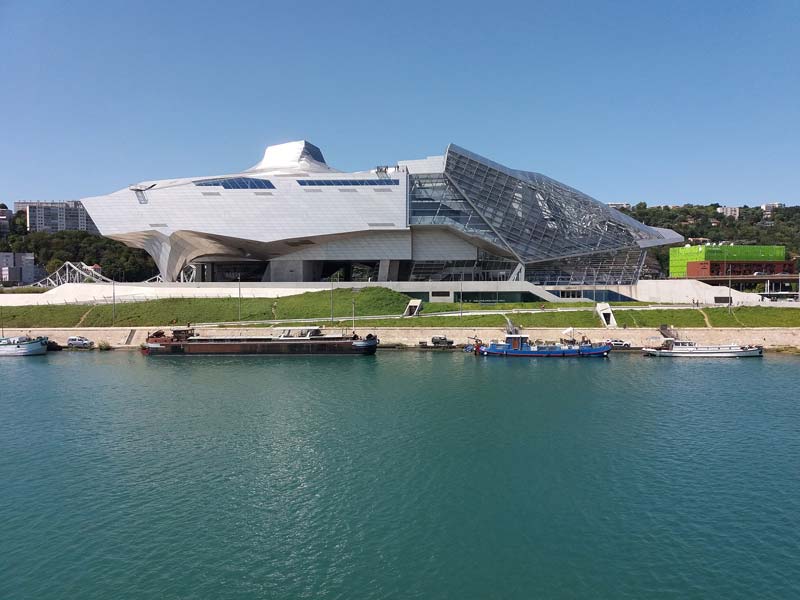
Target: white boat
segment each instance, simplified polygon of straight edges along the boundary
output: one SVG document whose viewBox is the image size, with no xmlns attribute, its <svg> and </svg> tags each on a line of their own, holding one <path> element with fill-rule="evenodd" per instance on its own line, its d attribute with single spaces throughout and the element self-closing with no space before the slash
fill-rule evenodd
<svg viewBox="0 0 800 600">
<path fill-rule="evenodd" d="M 643 348 L 644 355 L 660 357 L 689 357 L 698 358 L 702 357 L 717 358 L 758 357 L 763 356 L 763 346 L 747 346 L 736 344 L 712 345 L 700 345 L 692 341 L 678 340 L 671 338 L 666 338 L 661 346 L 656 348 Z"/>
<path fill-rule="evenodd" d="M 20 336 L 16 337 L 0 338 L 0 356 L 20 356 L 41 355 L 47 352 L 48 337 L 42 337 L 32 338 L 28 336 Z"/>
</svg>

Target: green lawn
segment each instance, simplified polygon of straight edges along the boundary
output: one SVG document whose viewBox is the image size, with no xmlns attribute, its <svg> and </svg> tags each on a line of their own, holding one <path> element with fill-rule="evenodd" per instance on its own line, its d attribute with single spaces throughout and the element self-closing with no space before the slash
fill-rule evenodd
<svg viewBox="0 0 800 600">
<path fill-rule="evenodd" d="M 444 327 L 505 327 L 506 321 L 502 315 L 481 315 L 474 312 L 469 313 L 465 312 L 464 316 L 442 316 L 412 317 L 400 319 L 387 319 L 356 321 L 357 328 L 362 329 L 366 327 L 425 327 L 429 328 Z M 601 323 L 595 312 L 583 311 L 512 314 L 507 315 L 515 325 L 526 328 L 559 328 L 574 327 L 579 328 L 600 327 Z"/>
<path fill-rule="evenodd" d="M 49 291 L 49 288 L 34 287 L 30 286 L 10 287 L 4 287 L 0 286 L 0 294 L 4 293 L 7 294 L 36 294 L 43 293 Z"/>
<path fill-rule="evenodd" d="M 74 326 L 87 311 L 91 309 L 91 306 L 81 305 L 54 305 L 52 306 L 5 306 L 1 307 L 3 326 L 7 328 L 64 327 Z"/>
<path fill-rule="evenodd" d="M 551 308 L 555 305 L 545 302 L 522 302 L 514 303 L 510 302 L 490 303 L 483 303 L 465 302 L 463 305 L 463 312 L 471 312 L 487 310 L 506 310 L 510 311 L 514 309 L 538 309 L 543 306 Z M 446 312 L 458 312 L 461 305 L 457 302 L 423 302 L 422 314 Z"/>
<path fill-rule="evenodd" d="M 113 323 L 118 326 L 150 326 L 204 322 L 239 321 L 239 298 L 196 298 L 192 299 L 165 299 L 134 303 L 120 303 L 116 305 L 116 317 Z M 303 318 L 325 320 L 330 318 L 331 293 L 327 291 L 307 293 L 279 298 L 242 298 L 241 303 L 241 321 L 252 321 L 280 319 L 299 319 Z M 354 298 L 357 317 L 389 314 L 400 315 L 407 305 L 409 297 L 384 288 L 367 288 L 360 291 L 345 289 L 333 290 L 334 315 L 338 317 L 351 316 Z M 97 305 L 87 316 L 83 324 L 91 327 L 110 326 L 112 322 L 112 305 Z"/>
<path fill-rule="evenodd" d="M 199 298 L 197 299 L 165 299 L 133 303 L 120 303 L 116 305 L 116 317 L 113 322 L 117 326 L 157 326 L 173 324 L 184 325 L 189 322 L 202 322 L 233 321 L 238 319 L 238 299 L 211 299 Z M 271 299 L 243 299 L 241 304 L 243 320 L 271 319 Z M 90 327 L 111 326 L 113 306 L 105 304 L 96 306 L 86 317 L 83 324 Z"/>
<path fill-rule="evenodd" d="M 601 327 L 602 325 L 600 318 L 594 310 L 581 310 L 580 311 L 533 313 L 509 315 L 515 325 L 530 328 L 545 328 L 552 327 L 556 328 L 577 327 L 575 328 Z"/>
<path fill-rule="evenodd" d="M 618 310 L 613 312 L 619 326 L 646 328 L 657 328 L 663 324 L 679 327 L 707 327 L 701 311 L 694 309 L 666 309 L 662 310 L 654 309 L 652 310 Z"/>
<path fill-rule="evenodd" d="M 733 309 L 732 314 L 729 313 L 727 308 L 720 308 L 706 309 L 711 325 L 717 327 L 800 327 L 800 308 L 768 307 L 741 307 Z"/>
<path fill-rule="evenodd" d="M 356 316 L 393 315 L 398 315 L 402 314 L 411 298 L 403 294 L 382 287 L 370 287 L 359 290 L 343 289 L 336 289 L 333 293 L 333 302 L 334 316 L 351 316 L 353 308 L 353 300 L 355 300 Z M 305 318 L 330 318 L 331 310 L 331 291 L 321 291 L 283 297 L 275 300 L 275 316 L 270 318 L 284 319 Z"/>
<path fill-rule="evenodd" d="M 735 310 L 731 313 L 729 313 L 727 308 L 723 309 L 711 308 L 713 309 L 705 308 L 704 311 L 708 317 L 711 324 L 715 327 L 741 327 L 744 325 L 737 318 L 735 315 Z"/>
<path fill-rule="evenodd" d="M 509 310 L 509 316 L 516 325 L 528 328 L 564 328 L 568 327 L 585 328 L 602 326 L 594 310 L 563 311 L 549 310 L 537 313 L 510 313 L 514 308 L 539 308 L 542 302 L 532 303 L 502 303 L 493 305 L 464 303 L 464 318 L 439 316 L 436 312 L 458 310 L 458 303 L 424 303 L 424 313 L 431 316 L 400 319 L 379 319 L 358 322 L 358 327 L 503 327 L 506 322 L 502 315 L 475 314 L 480 310 Z M 154 326 L 184 325 L 188 323 L 237 321 L 239 317 L 239 303 L 237 298 L 166 299 L 145 302 L 116 304 L 116 326 Z M 99 327 L 112 325 L 112 305 L 58 305 L 50 306 L 6 307 L 2 309 L 4 325 L 9 328 L 64 327 L 82 326 Z M 258 321 L 278 319 L 316 319 L 322 325 L 330 320 L 331 292 L 323 291 L 271 299 L 242 298 L 240 318 L 244 321 Z M 355 298 L 356 316 L 400 315 L 409 301 L 408 296 L 383 288 L 374 287 L 355 291 L 348 289 L 336 289 L 333 294 L 334 315 L 339 318 L 350 317 Z M 800 327 L 800 308 L 743 307 L 735 309 L 731 316 L 725 308 L 706 309 L 711 325 L 721 327 Z M 679 327 L 706 327 L 702 312 L 695 309 L 614 310 L 619 325 L 629 327 L 656 328 L 663 324 Z M 546 304 L 548 309 L 580 306 L 581 302 L 566 305 Z"/>
<path fill-rule="evenodd" d="M 506 322 L 502 315 L 485 315 L 465 314 L 463 318 L 456 316 L 411 317 L 400 319 L 377 319 L 360 321 L 356 321 L 356 328 L 361 329 L 368 327 L 423 327 L 427 328 L 458 327 L 504 327 Z M 344 325 L 350 327 L 349 322 Z"/>
</svg>

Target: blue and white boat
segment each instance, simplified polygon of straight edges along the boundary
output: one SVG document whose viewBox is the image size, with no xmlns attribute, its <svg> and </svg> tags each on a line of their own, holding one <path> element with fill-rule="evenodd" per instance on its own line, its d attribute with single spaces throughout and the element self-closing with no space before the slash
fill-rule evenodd
<svg viewBox="0 0 800 600">
<path fill-rule="evenodd" d="M 588 341 L 579 342 L 574 340 L 558 342 L 531 343 L 527 335 L 515 333 L 507 333 L 503 342 L 495 341 L 485 344 L 476 339 L 474 344 L 467 345 L 464 351 L 471 352 L 477 355 L 489 356 L 526 357 L 532 358 L 537 357 L 607 357 L 614 347 L 609 343 L 592 343 Z"/>
</svg>

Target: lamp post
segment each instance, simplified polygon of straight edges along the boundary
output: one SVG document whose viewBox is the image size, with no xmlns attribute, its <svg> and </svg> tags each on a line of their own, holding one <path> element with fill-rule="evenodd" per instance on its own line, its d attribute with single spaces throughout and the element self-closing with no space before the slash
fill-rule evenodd
<svg viewBox="0 0 800 600">
<path fill-rule="evenodd" d="M 112 327 L 115 326 L 115 281 L 116 280 L 112 279 Z"/>
<path fill-rule="evenodd" d="M 237 276 L 238 294 L 238 320 L 240 323 L 242 319 L 241 314 L 241 276 L 240 272 Z"/>
<path fill-rule="evenodd" d="M 460 305 L 459 309 L 460 313 L 460 318 L 463 318 L 463 278 L 464 274 L 462 270 L 460 281 Z"/>
<path fill-rule="evenodd" d="M 728 309 L 730 315 L 732 311 L 732 287 L 731 289 L 732 283 L 731 270 L 731 266 L 729 263 L 728 267 L 728 271 L 729 279 L 728 283 L 729 291 L 729 296 Z"/>
<path fill-rule="evenodd" d="M 331 287 L 330 288 L 330 320 L 332 324 L 334 320 L 334 290 L 333 275 L 331 275 L 330 280 Z"/>
</svg>

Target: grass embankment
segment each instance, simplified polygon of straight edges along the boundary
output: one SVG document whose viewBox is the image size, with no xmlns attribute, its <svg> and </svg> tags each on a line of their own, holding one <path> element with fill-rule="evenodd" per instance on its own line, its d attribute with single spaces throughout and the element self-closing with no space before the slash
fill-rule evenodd
<svg viewBox="0 0 800 600">
<path fill-rule="evenodd" d="M 239 320 L 239 302 L 237 298 L 227 299 L 168 299 L 137 303 L 117 304 L 115 324 L 121 326 L 148 326 L 205 322 L 230 322 Z M 280 298 L 242 298 L 241 303 L 241 321 L 251 321 L 286 319 L 329 319 L 331 312 L 331 292 L 312 292 Z M 388 314 L 401 314 L 407 305 L 409 297 L 384 288 L 367 288 L 357 292 L 347 289 L 333 290 L 333 311 L 335 317 L 346 317 L 352 315 L 354 299 L 356 316 L 368 316 Z M 109 326 L 112 319 L 112 306 L 102 305 L 92 310 L 84 321 L 85 326 Z"/>
<path fill-rule="evenodd" d="M 235 321 L 239 319 L 239 298 L 195 298 L 191 299 L 165 299 L 131 303 L 118 303 L 115 309 L 110 305 L 68 305 L 9 307 L 3 307 L 3 318 L 5 326 L 10 328 L 45 327 L 73 327 L 79 325 L 89 327 L 124 326 L 159 326 L 203 322 L 216 322 Z M 277 298 L 242 298 L 241 303 L 241 319 L 249 321 L 283 319 L 318 318 L 321 322 L 330 318 L 331 292 L 324 291 Z M 336 289 L 333 295 L 334 317 L 346 317 L 351 315 L 355 298 L 356 316 L 391 315 L 401 315 L 407 304 L 409 297 L 384 288 L 367 288 L 358 292 L 347 289 Z"/>
<path fill-rule="evenodd" d="M 663 310 L 654 309 L 650 310 L 616 310 L 614 314 L 618 325 L 635 328 L 657 328 L 663 324 L 679 327 L 706 327 L 705 319 L 700 311 L 696 309 L 667 309 Z"/>
<path fill-rule="evenodd" d="M 721 308 L 705 309 L 706 313 L 712 326 L 717 327 L 800 327 L 800 308 L 774 307 L 741 307 L 733 309 L 730 315 L 727 308 Z"/>
<path fill-rule="evenodd" d="M 197 298 L 193 299 L 167 299 L 116 305 L 116 317 L 113 322 L 117 326 L 163 326 L 202 322 L 233 322 L 239 320 L 239 302 L 237 298 Z M 423 303 L 423 315 L 434 315 L 400 319 L 379 318 L 358 322 L 358 327 L 424 327 L 431 328 L 454 327 L 504 327 L 506 322 L 502 315 L 475 314 L 481 310 L 508 310 L 527 308 L 540 308 L 543 302 L 532 303 L 464 304 L 464 316 L 440 316 L 435 313 L 459 310 L 459 303 Z M 9 328 L 60 327 L 104 327 L 112 325 L 112 306 L 108 305 L 54 305 L 46 306 L 2 307 L 4 325 Z M 293 319 L 316 319 L 322 325 L 330 320 L 331 292 L 323 291 L 271 299 L 245 298 L 241 299 L 241 320 L 246 321 Z M 356 316 L 400 315 L 411 298 L 395 291 L 377 287 L 355 291 L 348 289 L 333 290 L 334 317 L 349 318 L 355 301 Z M 703 309 L 713 327 L 800 327 L 800 308 L 740 307 L 729 314 L 726 308 Z M 516 325 L 528 328 L 586 328 L 602 326 L 599 318 L 591 308 L 594 303 L 544 304 L 548 309 L 589 306 L 584 310 L 508 314 Z M 663 324 L 679 327 L 707 327 L 702 311 L 694 309 L 654 309 L 650 310 L 615 310 L 618 325 L 634 328 L 656 328 Z"/>
<path fill-rule="evenodd" d="M 380 319 L 357 321 L 358 328 L 369 327 L 413 327 L 428 328 L 455 327 L 478 328 L 505 327 L 506 321 L 502 314 L 482 315 L 465 311 L 464 317 L 452 316 L 412 317 L 400 319 Z M 601 323 L 597 314 L 593 311 L 583 310 L 579 311 L 511 314 L 507 315 L 516 326 L 528 328 L 561 328 L 572 327 L 581 328 L 600 327 Z"/>
<path fill-rule="evenodd" d="M 71 327 L 76 325 L 82 317 L 92 307 L 83 305 L 55 305 L 51 306 L 3 306 L 1 309 L 4 328 L 46 328 Z"/>
<path fill-rule="evenodd" d="M 36 294 L 43 293 L 49 291 L 49 288 L 34 287 L 30 286 L 16 287 L 4 287 L 0 286 L 0 294 L 4 293 L 7 294 Z"/>
<path fill-rule="evenodd" d="M 402 314 L 411 298 L 403 294 L 384 288 L 371 287 L 356 291 L 345 289 L 336 289 L 333 294 L 334 316 L 345 317 L 352 315 L 354 299 L 356 316 L 389 315 L 398 315 Z M 304 318 L 319 318 L 330 317 L 330 291 L 311 292 L 277 299 L 276 314 L 274 318 L 281 319 Z"/>
<path fill-rule="evenodd" d="M 457 302 L 424 302 L 422 312 L 426 314 L 445 312 L 457 312 L 463 308 L 464 313 L 468 311 L 472 312 L 490 310 L 512 311 L 518 309 L 546 309 L 567 308 L 594 307 L 595 303 L 589 302 L 550 303 L 543 301 L 537 302 L 511 302 L 485 303 L 466 302 L 462 305 Z"/>
</svg>

